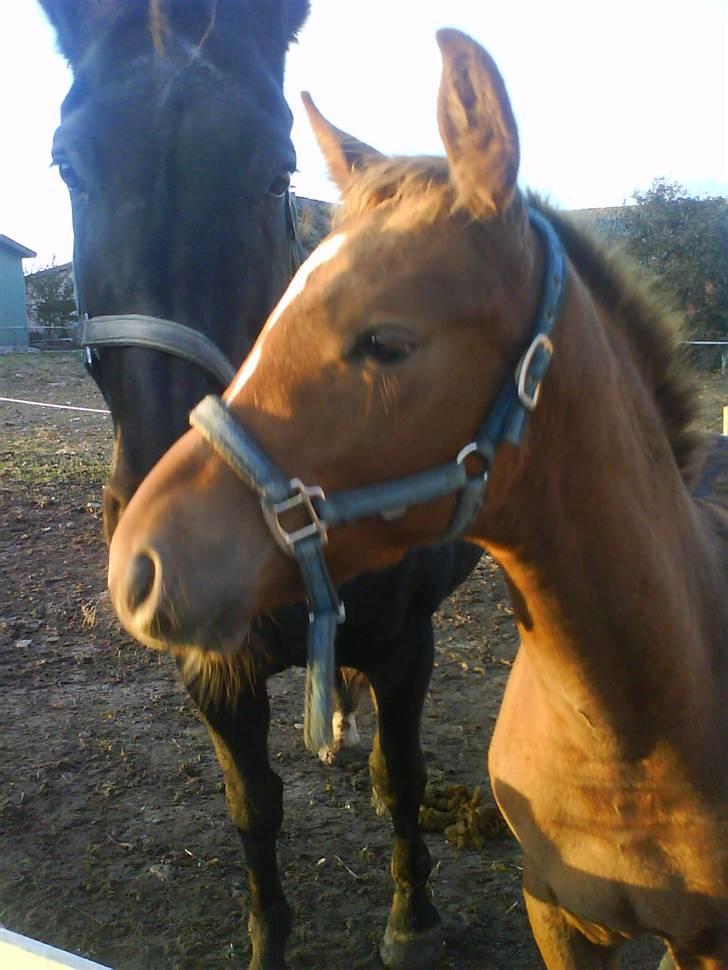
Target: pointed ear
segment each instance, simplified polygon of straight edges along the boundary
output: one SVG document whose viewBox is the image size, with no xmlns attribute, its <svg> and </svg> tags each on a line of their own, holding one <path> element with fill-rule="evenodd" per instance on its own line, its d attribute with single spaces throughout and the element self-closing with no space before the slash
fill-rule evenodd
<svg viewBox="0 0 728 970">
<path fill-rule="evenodd" d="M 296 39 L 298 33 L 305 23 L 309 13 L 310 7 L 310 0 L 283 0 L 282 11 L 283 26 L 286 38 L 290 42 Z"/>
<path fill-rule="evenodd" d="M 437 38 L 443 58 L 443 68 L 438 101 L 438 123 L 449 161 L 452 177 L 463 202 L 474 215 L 481 217 L 502 213 L 508 206 L 516 191 L 519 160 L 519 145 L 517 128 L 503 79 L 490 55 L 467 35 L 452 29 L 438 31 Z"/>
<path fill-rule="evenodd" d="M 113 23 L 124 9 L 119 0 L 38 0 L 41 6 L 55 30 L 58 47 L 74 70 L 92 41 L 98 36 L 100 31 Z M 151 16 L 151 12 L 146 12 L 146 3 L 140 7 L 146 16 Z M 149 0 L 151 10 L 152 0 Z"/>
<path fill-rule="evenodd" d="M 88 40 L 88 31 L 86 21 L 90 13 L 87 9 L 88 3 L 83 0 L 39 0 L 41 6 L 55 30 L 58 47 L 71 66 L 79 60 Z"/>
<path fill-rule="evenodd" d="M 285 52 L 291 42 L 295 41 L 298 33 L 303 26 L 308 16 L 310 8 L 310 0 L 253 0 L 252 9 L 254 20 L 254 28 L 262 41 L 273 45 L 279 53 Z M 282 51 L 278 50 L 282 44 Z M 183 1 L 188 4 L 189 0 Z"/>
<path fill-rule="evenodd" d="M 355 169 L 364 168 L 373 160 L 381 158 L 382 154 L 375 149 L 332 125 L 319 111 L 308 92 L 303 92 L 301 96 L 311 125 L 328 168 L 332 179 L 342 193 L 345 192 Z"/>
</svg>

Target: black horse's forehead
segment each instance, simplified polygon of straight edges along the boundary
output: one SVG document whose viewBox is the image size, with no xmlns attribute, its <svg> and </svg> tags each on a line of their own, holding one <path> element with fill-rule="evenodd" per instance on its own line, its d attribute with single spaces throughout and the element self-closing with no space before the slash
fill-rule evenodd
<svg viewBox="0 0 728 970">
<path fill-rule="evenodd" d="M 163 54 L 148 51 L 120 62 L 110 62 L 100 50 L 76 69 L 73 83 L 61 107 L 62 121 L 91 101 L 122 99 L 134 91 L 154 99 L 166 98 L 173 91 L 192 86 L 207 87 L 208 106 L 219 106 L 223 94 L 234 94 L 244 103 L 253 104 L 289 133 L 294 118 L 274 74 L 252 44 L 240 54 L 239 67 L 233 72 L 225 70 L 203 55 L 199 49 L 178 39 L 174 51 Z"/>
<path fill-rule="evenodd" d="M 125 70 L 109 73 L 100 81 L 89 68 L 80 70 L 62 107 L 62 123 L 54 143 L 56 150 L 66 147 L 88 154 L 93 148 L 94 164 L 115 164 L 114 157 L 118 153 L 124 158 L 148 156 L 145 166 L 154 165 L 154 156 L 174 142 L 179 150 L 184 144 L 196 156 L 212 158 L 216 153 L 265 168 L 271 164 L 293 171 L 297 162 L 290 137 L 292 115 L 280 89 L 269 72 L 264 70 L 250 84 L 243 77 L 226 75 L 213 64 L 183 49 L 178 49 L 177 56 L 161 58 L 152 52 L 127 63 Z"/>
</svg>

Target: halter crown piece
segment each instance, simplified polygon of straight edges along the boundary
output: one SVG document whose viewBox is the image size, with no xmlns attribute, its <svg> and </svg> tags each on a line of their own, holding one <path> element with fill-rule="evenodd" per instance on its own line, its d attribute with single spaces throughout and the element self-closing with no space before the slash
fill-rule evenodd
<svg viewBox="0 0 728 970">
<path fill-rule="evenodd" d="M 510 375 L 473 440 L 450 463 L 410 476 L 327 496 L 319 486 L 308 486 L 298 479 L 289 479 L 273 462 L 217 396 L 208 396 L 191 412 L 190 423 L 248 487 L 259 496 L 264 518 L 278 546 L 299 563 L 309 603 L 309 623 L 304 734 L 306 746 L 315 753 L 331 742 L 332 698 L 334 674 L 334 645 L 336 626 L 345 619 L 344 609 L 329 575 L 323 550 L 330 527 L 377 515 L 389 520 L 403 515 L 408 508 L 459 492 L 453 516 L 441 543 L 456 539 L 474 522 L 483 504 L 490 466 L 497 446 L 504 441 L 516 447 L 522 440 L 527 414 L 536 408 L 542 383 L 554 351 L 551 336 L 563 299 L 566 281 L 564 248 L 550 223 L 537 210 L 529 209 L 529 220 L 541 238 L 545 252 L 545 275 L 540 305 L 532 327 L 531 338 L 514 374 Z M 280 516 L 296 507 L 306 512 L 309 523 L 289 533 L 284 526 Z M 471 455 L 478 456 L 485 470 L 474 477 L 467 473 L 464 461 Z"/>
</svg>

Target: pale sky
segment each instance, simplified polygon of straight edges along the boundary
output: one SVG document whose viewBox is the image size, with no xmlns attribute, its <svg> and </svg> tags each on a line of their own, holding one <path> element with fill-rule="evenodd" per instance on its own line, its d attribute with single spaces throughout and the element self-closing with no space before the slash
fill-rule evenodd
<svg viewBox="0 0 728 970">
<path fill-rule="evenodd" d="M 462 28 L 489 49 L 504 75 L 520 130 L 522 155 L 521 184 L 538 189 L 564 208 L 618 205 L 659 176 L 677 180 L 694 192 L 728 195 L 728 0 L 549 0 L 491 3 L 486 0 L 312 0 L 312 15 L 288 61 L 286 93 L 296 118 L 293 135 L 300 165 L 293 182 L 299 195 L 335 199 L 299 101 L 299 91 L 307 88 L 331 122 L 382 150 L 397 153 L 442 153 L 434 111 L 441 62 L 433 34 L 441 26 Z M 70 77 L 39 7 L 30 0 L 0 0 L 0 113 L 3 146 L 0 155 L 0 232 L 39 252 L 38 266 L 70 260 L 72 244 L 68 196 L 55 170 L 49 168 L 51 139 Z"/>
</svg>

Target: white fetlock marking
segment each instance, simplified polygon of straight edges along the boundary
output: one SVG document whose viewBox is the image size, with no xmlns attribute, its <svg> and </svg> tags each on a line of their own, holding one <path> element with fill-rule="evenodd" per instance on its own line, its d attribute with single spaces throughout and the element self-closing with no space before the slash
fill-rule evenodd
<svg viewBox="0 0 728 970">
<path fill-rule="evenodd" d="M 339 711 L 335 711 L 332 717 L 332 741 L 330 745 L 319 749 L 318 756 L 321 761 L 326 764 L 333 764 L 336 760 L 338 754 L 344 748 L 350 748 L 358 746 L 360 742 L 360 737 L 357 727 L 355 714 L 346 715 Z"/>
<path fill-rule="evenodd" d="M 344 719 L 343 742 L 343 747 L 354 747 L 360 744 L 360 736 L 357 727 L 356 718 L 354 712 Z"/>
<path fill-rule="evenodd" d="M 337 710 L 333 713 L 332 720 L 332 733 L 333 737 L 332 746 L 342 746 L 345 742 L 345 717 L 343 713 Z"/>
</svg>

